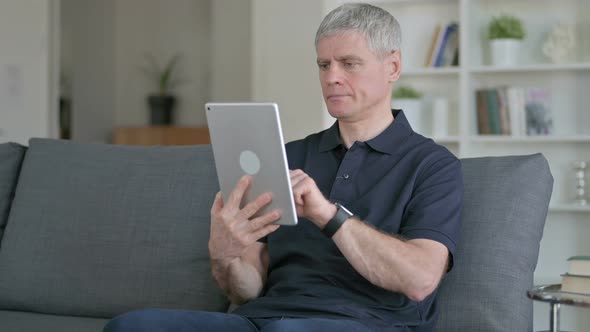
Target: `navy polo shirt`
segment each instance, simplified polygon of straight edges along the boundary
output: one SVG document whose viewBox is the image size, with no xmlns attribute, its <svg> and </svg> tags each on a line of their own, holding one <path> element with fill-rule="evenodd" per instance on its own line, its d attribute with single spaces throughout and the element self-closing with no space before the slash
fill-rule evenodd
<svg viewBox="0 0 590 332">
<path fill-rule="evenodd" d="M 287 144 L 286 148 L 290 169 L 301 169 L 313 178 L 321 191 L 331 201 L 341 203 L 364 221 L 383 232 L 399 235 L 406 239 L 430 239 L 444 244 L 452 255 L 455 251 L 459 237 L 463 192 L 462 175 L 459 160 L 445 148 L 414 132 L 401 111 L 394 110 L 394 122 L 378 136 L 366 142 L 355 142 L 348 150 L 342 143 L 337 122 L 327 130 Z M 386 330 L 394 325 L 432 327 L 437 315 L 434 293 L 420 302 L 414 302 L 404 295 L 375 286 L 358 273 L 349 263 L 332 240 L 323 235 L 319 229 L 307 219 L 300 218 L 297 227 L 283 226 L 266 238 L 270 257 L 268 278 L 261 296 L 239 307 L 235 313 L 250 317 L 317 317 L 354 319 L 380 330 Z"/>
</svg>

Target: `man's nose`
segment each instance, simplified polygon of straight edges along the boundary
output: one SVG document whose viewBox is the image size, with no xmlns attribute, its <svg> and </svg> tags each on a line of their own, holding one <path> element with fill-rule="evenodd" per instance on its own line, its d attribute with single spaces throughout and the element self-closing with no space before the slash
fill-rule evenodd
<svg viewBox="0 0 590 332">
<path fill-rule="evenodd" d="M 339 84 L 342 82 L 342 73 L 341 68 L 338 67 L 340 66 L 330 66 L 328 70 L 325 73 L 325 77 L 326 83 L 330 85 Z"/>
</svg>

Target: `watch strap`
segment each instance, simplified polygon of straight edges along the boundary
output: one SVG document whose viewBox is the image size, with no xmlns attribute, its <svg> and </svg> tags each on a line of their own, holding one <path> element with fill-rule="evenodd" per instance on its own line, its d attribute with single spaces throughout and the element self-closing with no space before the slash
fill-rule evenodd
<svg viewBox="0 0 590 332">
<path fill-rule="evenodd" d="M 340 204 L 336 203 L 337 211 L 334 217 L 326 224 L 322 230 L 322 233 L 329 238 L 332 238 L 333 236 L 350 217 L 354 216 Z"/>
</svg>

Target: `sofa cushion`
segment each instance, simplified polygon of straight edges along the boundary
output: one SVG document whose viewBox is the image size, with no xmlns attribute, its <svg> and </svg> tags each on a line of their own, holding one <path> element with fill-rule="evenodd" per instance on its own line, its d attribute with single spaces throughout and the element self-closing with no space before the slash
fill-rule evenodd
<svg viewBox="0 0 590 332">
<path fill-rule="evenodd" d="M 1 332 L 31 332 L 48 331 L 71 332 L 102 332 L 103 328 L 107 323 L 108 319 L 80 317 L 62 316 L 51 315 L 12 311 L 6 311 L 0 310 Z"/>
<path fill-rule="evenodd" d="M 148 307 L 210 310 L 224 310 L 227 301 L 210 276 L 207 244 L 209 233 L 210 210 L 218 185 L 210 146 L 162 147 L 138 147 L 80 143 L 32 138 L 21 172 L 0 255 L 0 309 L 16 310 L 77 316 L 110 317 L 133 309 Z"/>
<path fill-rule="evenodd" d="M 4 143 L 0 145 L 0 242 L 1 242 L 6 224 L 10 207 L 14 193 L 22 160 L 26 150 L 26 148 L 16 143 Z"/>
<path fill-rule="evenodd" d="M 462 159 L 465 193 L 461 241 L 456 253 L 454 269 L 444 278 L 439 294 L 440 316 L 437 331 L 469 331 L 473 332 L 496 331 L 531 331 L 533 303 L 526 295 L 526 291 L 533 286 L 533 273 L 537 263 L 539 248 L 552 190 L 553 180 L 547 161 L 541 154 L 526 156 L 494 157 Z"/>
</svg>

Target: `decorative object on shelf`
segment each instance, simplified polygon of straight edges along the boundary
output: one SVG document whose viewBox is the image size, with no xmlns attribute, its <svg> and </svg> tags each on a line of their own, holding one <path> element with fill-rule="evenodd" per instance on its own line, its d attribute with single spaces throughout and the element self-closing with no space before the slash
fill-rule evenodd
<svg viewBox="0 0 590 332">
<path fill-rule="evenodd" d="M 435 97 L 432 102 L 432 137 L 447 137 L 449 134 L 448 126 L 449 128 L 449 100 L 445 97 Z"/>
<path fill-rule="evenodd" d="M 552 62 L 557 64 L 566 62 L 570 60 L 577 46 L 575 32 L 575 27 L 573 24 L 559 23 L 554 25 L 548 34 L 542 48 L 543 54 L 549 58 Z"/>
<path fill-rule="evenodd" d="M 180 56 L 176 55 L 171 58 L 164 67 L 160 66 L 153 55 L 149 54 L 146 57 L 147 65 L 143 71 L 152 79 L 158 89 L 156 93 L 151 94 L 146 98 L 150 109 L 150 123 L 153 125 L 169 125 L 173 123 L 174 119 L 174 109 L 176 102 L 176 98 L 170 90 L 180 82 L 176 79 L 174 70 L 179 60 Z"/>
<path fill-rule="evenodd" d="M 521 20 L 514 16 L 505 14 L 497 17 L 493 17 L 488 26 L 488 37 L 490 40 L 492 66 L 512 66 L 518 63 L 518 57 L 520 49 L 520 46 L 526 34 Z"/>
<path fill-rule="evenodd" d="M 402 109 L 413 130 L 419 133 L 424 133 L 422 102 L 422 93 L 412 87 L 403 85 L 393 90 L 392 97 L 392 108 L 397 109 Z"/>
<path fill-rule="evenodd" d="M 586 183 L 585 174 L 588 167 L 588 161 L 574 161 L 572 164 L 575 176 L 575 186 L 576 184 L 575 193 L 575 203 L 579 205 L 583 205 L 584 206 L 588 204 L 587 194 L 586 189 Z"/>
<path fill-rule="evenodd" d="M 527 135 L 553 135 L 553 119 L 550 104 L 551 93 L 549 89 L 540 87 L 535 88 L 527 88 L 525 91 L 525 101 L 526 123 L 526 127 Z"/>
</svg>

